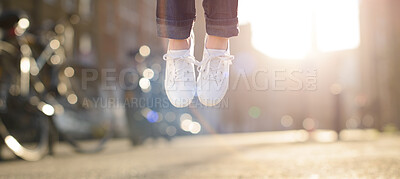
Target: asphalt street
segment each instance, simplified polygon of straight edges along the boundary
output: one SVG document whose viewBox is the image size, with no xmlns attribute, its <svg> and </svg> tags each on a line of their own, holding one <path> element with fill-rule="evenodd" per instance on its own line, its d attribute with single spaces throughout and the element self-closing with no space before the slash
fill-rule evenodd
<svg viewBox="0 0 400 179">
<path fill-rule="evenodd" d="M 271 137 L 271 133 L 253 133 L 249 134 L 239 134 L 178 137 L 169 142 L 160 139 L 148 141 L 143 145 L 138 147 L 132 147 L 127 139 L 115 139 L 109 142 L 105 150 L 95 154 L 77 154 L 68 146 L 62 143 L 57 146 L 55 156 L 48 156 L 37 162 L 29 162 L 17 159 L 0 162 L 0 178 L 309 178 L 313 179 L 326 178 L 400 178 L 400 136 L 394 135 L 382 135 L 374 140 L 329 142 L 325 143 L 315 142 L 299 142 L 293 141 L 279 142 L 279 140 L 271 140 L 280 135 Z"/>
</svg>

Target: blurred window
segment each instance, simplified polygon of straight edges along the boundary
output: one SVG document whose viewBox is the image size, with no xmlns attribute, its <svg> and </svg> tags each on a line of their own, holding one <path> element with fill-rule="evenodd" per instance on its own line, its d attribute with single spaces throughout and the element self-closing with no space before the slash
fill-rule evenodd
<svg viewBox="0 0 400 179">
<path fill-rule="evenodd" d="M 91 0 L 80 0 L 79 3 L 79 12 L 82 18 L 86 20 L 89 20 L 91 16 Z"/>
<path fill-rule="evenodd" d="M 268 56 L 276 58 L 295 59 L 299 59 L 303 58 L 313 51 L 318 51 L 325 52 L 357 48 L 359 45 L 359 4 L 358 0 L 249 0 L 245 1 L 239 1 L 239 17 L 241 23 L 250 23 L 252 27 L 252 43 L 255 48 Z"/>
<path fill-rule="evenodd" d="M 316 6 L 315 10 L 316 14 L 315 18 L 317 46 L 319 50 L 324 51 L 333 51 L 349 49 L 357 48 L 359 45 L 360 38 L 359 29 L 359 5 L 358 0 L 316 0 Z"/>
<path fill-rule="evenodd" d="M 109 34 L 114 34 L 115 30 L 115 24 L 116 26 L 115 21 L 114 13 L 115 11 L 114 6 L 114 2 L 112 1 L 107 1 L 108 5 L 106 7 L 106 32 Z"/>
<path fill-rule="evenodd" d="M 81 54 L 87 55 L 91 53 L 92 51 L 92 40 L 90 34 L 87 33 L 85 34 L 80 37 L 79 44 L 79 50 Z"/>
<path fill-rule="evenodd" d="M 64 8 L 66 12 L 71 13 L 73 13 L 75 11 L 76 5 L 76 0 L 65 0 L 63 4 L 63 8 Z"/>
<path fill-rule="evenodd" d="M 56 1 L 54 0 L 44 0 L 45 3 L 52 5 L 54 5 Z"/>
</svg>

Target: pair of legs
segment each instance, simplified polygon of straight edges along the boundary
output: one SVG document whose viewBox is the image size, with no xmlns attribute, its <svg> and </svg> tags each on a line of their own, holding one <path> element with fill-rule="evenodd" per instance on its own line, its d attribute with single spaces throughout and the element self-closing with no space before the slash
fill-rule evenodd
<svg viewBox="0 0 400 179">
<path fill-rule="evenodd" d="M 158 0 L 157 5 L 157 31 L 159 36 L 165 38 L 169 39 L 168 52 L 162 57 L 166 62 L 166 71 L 164 87 L 167 95 L 171 103 L 176 107 L 187 107 L 192 101 L 196 93 L 200 102 L 206 106 L 214 106 L 220 102 L 226 93 L 229 85 L 229 67 L 232 63 L 233 57 L 229 51 L 229 38 L 238 35 L 238 23 L 237 12 L 238 0 L 203 0 L 203 7 L 205 11 L 207 38 L 201 63 L 194 58 L 194 45 L 192 42 L 194 35 L 191 34 L 196 15 L 195 8 L 195 0 Z M 196 81 L 195 66 L 197 66 L 198 76 Z"/>
<path fill-rule="evenodd" d="M 228 38 L 215 36 L 209 35 L 207 40 L 206 47 L 208 49 L 218 49 L 223 50 L 227 49 L 228 43 Z M 181 40 L 179 39 L 169 39 L 168 44 L 169 49 L 172 50 L 179 50 L 188 49 L 190 45 L 190 40 L 188 39 Z"/>
<path fill-rule="evenodd" d="M 195 0 L 157 0 L 157 30 L 159 37 L 169 38 L 169 50 L 181 50 L 189 48 L 189 37 L 196 17 Z M 206 22 L 206 29 L 208 36 L 207 43 L 205 44 L 207 49 L 220 49 L 222 50 L 227 49 L 228 38 L 238 35 L 239 32 L 238 27 L 238 21 L 237 14 L 238 0 L 203 0 L 203 7 L 205 12 Z"/>
</svg>

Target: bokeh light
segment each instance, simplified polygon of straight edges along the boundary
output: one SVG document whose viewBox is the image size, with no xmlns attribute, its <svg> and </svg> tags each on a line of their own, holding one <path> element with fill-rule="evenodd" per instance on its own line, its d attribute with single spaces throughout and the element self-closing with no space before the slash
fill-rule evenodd
<svg viewBox="0 0 400 179">
<path fill-rule="evenodd" d="M 201 131 L 201 127 L 200 123 L 196 122 L 192 122 L 190 128 L 190 132 L 193 134 L 197 134 Z"/>
<path fill-rule="evenodd" d="M 59 41 L 55 39 L 49 42 L 51 43 L 49 45 L 51 49 L 55 50 L 59 48 L 60 46 L 60 41 Z"/>
<path fill-rule="evenodd" d="M 144 45 L 140 47 L 139 52 L 141 56 L 145 57 L 149 56 L 151 51 L 149 47 L 146 45 Z"/>
<path fill-rule="evenodd" d="M 55 65 L 60 64 L 61 63 L 61 59 L 59 55 L 54 55 L 50 58 L 50 62 Z"/>
<path fill-rule="evenodd" d="M 140 111 L 143 117 L 147 118 L 147 114 L 151 111 L 153 111 L 151 109 L 146 107 L 147 108 L 144 108 Z"/>
<path fill-rule="evenodd" d="M 167 130 L 165 131 L 168 136 L 174 136 L 176 134 L 177 130 L 174 126 L 169 126 L 165 129 Z"/>
<path fill-rule="evenodd" d="M 8 146 L 12 149 L 11 150 L 15 151 L 17 153 L 21 153 L 23 152 L 23 148 L 16 139 L 12 136 L 9 135 L 5 137 L 5 140 L 4 140 L 7 145 Z"/>
<path fill-rule="evenodd" d="M 368 127 L 368 128 L 372 127 L 374 123 L 374 119 L 372 115 L 367 114 L 367 115 L 364 116 L 362 120 L 362 123 L 364 127 Z"/>
<path fill-rule="evenodd" d="M 141 88 L 143 92 L 149 92 L 151 89 L 151 84 L 149 80 L 150 79 L 145 78 L 141 78 L 139 81 L 139 85 Z"/>
<path fill-rule="evenodd" d="M 305 120 L 304 118 L 303 124 L 303 128 L 310 131 L 311 130 L 315 129 L 316 126 L 315 121 L 314 119 L 310 118 L 306 118 Z"/>
<path fill-rule="evenodd" d="M 57 24 L 54 29 L 56 33 L 60 34 L 64 33 L 65 28 L 63 24 Z"/>
<path fill-rule="evenodd" d="M 72 67 L 67 67 L 66 69 L 65 67 L 64 74 L 66 77 L 72 77 L 74 75 L 75 71 Z"/>
<path fill-rule="evenodd" d="M 26 18 L 21 18 L 18 22 L 18 26 L 23 29 L 27 29 L 29 27 L 30 23 L 28 19 Z"/>
<path fill-rule="evenodd" d="M 181 125 L 180 125 L 182 130 L 189 132 L 192 128 L 192 121 L 188 119 L 183 119 L 185 120 L 181 121 Z"/>
<path fill-rule="evenodd" d="M 70 22 L 73 24 L 78 24 L 80 21 L 80 17 L 77 15 L 75 14 L 70 17 Z"/>
<path fill-rule="evenodd" d="M 190 120 L 191 121 L 193 119 L 191 115 L 187 113 L 183 113 L 180 117 L 180 122 L 184 121 L 185 120 Z"/>
<path fill-rule="evenodd" d="M 289 115 L 284 115 L 283 117 L 282 115 L 281 121 L 281 125 L 284 127 L 291 127 L 293 123 L 293 118 Z"/>
<path fill-rule="evenodd" d="M 44 91 L 45 87 L 44 87 L 43 83 L 39 82 L 36 82 L 34 85 L 35 90 L 40 93 Z"/>
<path fill-rule="evenodd" d="M 69 94 L 67 97 L 67 101 L 71 104 L 76 104 L 78 100 L 78 98 L 76 94 Z"/>
<path fill-rule="evenodd" d="M 31 47 L 30 49 L 29 45 L 24 44 L 22 45 L 21 45 L 20 49 L 23 55 L 26 56 L 31 56 L 32 54 Z"/>
<path fill-rule="evenodd" d="M 42 109 L 42 112 L 48 116 L 52 116 L 53 115 L 55 111 L 54 107 L 48 104 L 44 104 L 46 105 L 43 105 L 41 111 Z"/>
<path fill-rule="evenodd" d="M 151 110 L 146 114 L 146 118 L 150 123 L 154 123 L 158 121 L 159 117 L 158 113 L 152 110 Z"/>
<path fill-rule="evenodd" d="M 67 90 L 67 85 L 66 84 L 61 82 L 61 84 L 60 82 L 57 86 L 57 91 L 62 95 L 66 94 L 68 89 Z"/>
<path fill-rule="evenodd" d="M 143 73 L 143 77 L 150 80 L 151 79 L 154 77 L 154 71 L 152 69 L 148 68 L 144 70 Z"/>
<path fill-rule="evenodd" d="M 346 128 L 351 129 L 355 129 L 359 127 L 361 122 L 359 118 L 360 117 L 355 117 L 357 116 L 350 118 L 346 121 Z"/>
<path fill-rule="evenodd" d="M 259 107 L 255 106 L 254 106 L 250 108 L 249 108 L 248 112 L 249 116 L 255 119 L 259 118 L 261 114 L 261 111 Z"/>
<path fill-rule="evenodd" d="M 161 72 L 162 68 L 160 64 L 158 63 L 153 63 L 155 64 L 151 65 L 151 69 L 154 69 L 152 70 L 158 73 Z"/>
<path fill-rule="evenodd" d="M 56 104 L 55 106 L 54 104 L 55 113 L 56 115 L 60 115 L 64 113 L 64 107 L 60 104 Z"/>
<path fill-rule="evenodd" d="M 336 83 L 334 84 L 332 84 L 330 88 L 330 90 L 333 95 L 337 95 L 341 93 L 342 91 L 342 86 L 340 84 Z"/>
<path fill-rule="evenodd" d="M 30 69 L 30 59 L 27 57 L 23 57 L 20 62 L 20 68 L 21 72 L 26 73 L 28 73 Z"/>
<path fill-rule="evenodd" d="M 315 141 L 320 142 L 334 142 L 338 140 L 338 135 L 335 131 L 331 130 L 314 130 L 310 137 Z"/>
</svg>

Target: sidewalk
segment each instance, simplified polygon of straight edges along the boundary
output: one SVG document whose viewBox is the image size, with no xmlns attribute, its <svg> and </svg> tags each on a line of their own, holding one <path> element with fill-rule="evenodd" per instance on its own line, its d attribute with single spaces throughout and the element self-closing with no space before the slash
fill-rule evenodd
<svg viewBox="0 0 400 179">
<path fill-rule="evenodd" d="M 263 143 L 262 139 L 267 138 L 272 135 L 278 135 L 271 133 L 253 133 L 251 134 L 243 134 L 179 137 L 169 143 L 163 140 L 151 141 L 140 147 L 131 147 L 128 140 L 113 140 L 109 142 L 105 151 L 95 154 L 76 154 L 67 146 L 63 144 L 58 145 L 56 155 L 52 157 L 47 157 L 37 162 L 28 162 L 19 160 L 0 162 L 0 178 L 314 178 L 400 178 L 400 136 L 382 136 L 378 139 L 370 141 L 325 143 L 307 142 L 276 143 Z"/>
</svg>

